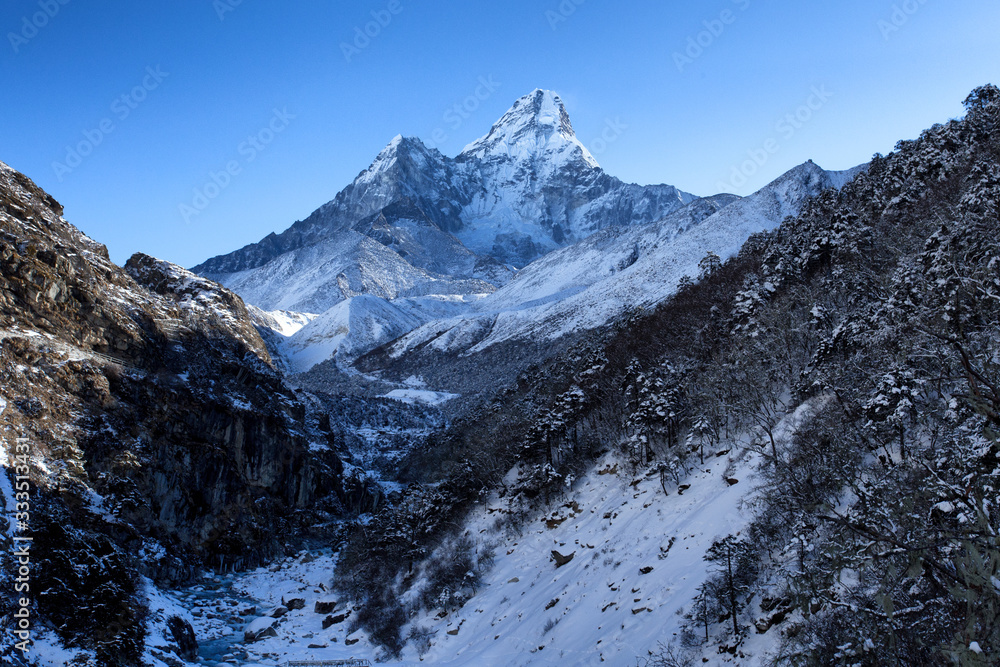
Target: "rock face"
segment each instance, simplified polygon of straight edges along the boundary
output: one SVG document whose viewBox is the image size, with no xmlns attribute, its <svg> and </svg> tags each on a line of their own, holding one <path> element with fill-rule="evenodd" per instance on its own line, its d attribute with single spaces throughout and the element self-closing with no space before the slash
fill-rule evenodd
<svg viewBox="0 0 1000 667">
<path fill-rule="evenodd" d="M 61 218 L 62 208 L 23 175 L 0 163 L 0 398 L 9 406 L 1 416 L 6 438 L 27 437 L 33 450 L 31 477 L 41 496 L 72 507 L 80 530 L 109 533 L 124 552 L 142 556 L 146 574 L 173 583 L 189 576 L 200 561 L 216 566 L 240 565 L 261 559 L 281 546 L 276 540 L 294 513 L 305 520 L 329 500 L 335 510 L 341 464 L 333 455 L 318 460 L 308 445 L 326 436 L 304 430 L 306 409 L 271 364 L 271 359 L 240 298 L 219 285 L 152 257 L 136 255 L 124 270 L 111 262 L 105 249 Z"/>
<path fill-rule="evenodd" d="M 508 266 L 521 267 L 543 254 L 575 242 L 602 228 L 653 222 L 697 199 L 668 185 L 642 187 L 626 184 L 606 174 L 576 137 L 562 100 L 553 92 L 537 90 L 518 100 L 489 133 L 452 159 L 414 139 L 397 136 L 347 188 L 305 220 L 231 254 L 210 259 L 192 270 L 220 282 L 263 309 L 322 313 L 342 300 L 365 294 L 387 299 L 434 294 L 483 294 L 507 283 L 513 275 Z"/>
<path fill-rule="evenodd" d="M 183 659 L 189 661 L 196 661 L 198 658 L 198 643 L 193 629 L 190 623 L 179 617 L 174 616 L 167 619 L 167 625 L 172 635 L 180 650 L 178 655 Z"/>
</svg>

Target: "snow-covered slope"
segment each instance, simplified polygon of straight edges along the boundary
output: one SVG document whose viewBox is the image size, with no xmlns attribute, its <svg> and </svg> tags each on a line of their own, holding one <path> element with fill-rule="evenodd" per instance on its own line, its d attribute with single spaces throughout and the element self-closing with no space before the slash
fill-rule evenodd
<svg viewBox="0 0 1000 667">
<path fill-rule="evenodd" d="M 661 242 L 668 242 L 741 198 L 724 194 L 697 200 L 660 221 L 648 225 L 610 228 L 594 234 L 583 241 L 540 258 L 518 273 L 515 280 L 488 298 L 482 305 L 497 310 L 525 307 L 563 298 L 628 268 Z"/>
<path fill-rule="evenodd" d="M 430 320 L 451 316 L 467 310 L 470 302 L 479 296 L 441 296 L 413 297 L 392 301 L 369 295 L 360 295 L 339 303 L 289 336 L 283 348 L 284 356 L 292 372 L 303 372 L 315 365 L 331 359 L 341 362 L 353 361 L 356 357 L 397 338 Z"/>
<path fill-rule="evenodd" d="M 480 562 L 492 560 L 470 600 L 447 609 L 435 608 L 408 619 L 401 636 L 410 638 L 397 665 L 492 666 L 634 664 L 662 644 L 678 641 L 699 586 L 713 574 L 704 558 L 713 542 L 742 531 L 753 517 L 751 498 L 761 490 L 756 470 L 760 460 L 737 441 L 730 441 L 678 484 L 672 480 L 662 483 L 657 475 L 628 476 L 623 465 L 610 454 L 572 484 L 563 497 L 539 508 L 527 509 L 528 522 L 509 522 L 506 517 L 526 509 L 509 495 L 492 497 L 471 512 L 462 529 L 473 538 Z M 246 618 L 247 626 L 273 627 L 273 635 L 241 647 L 248 652 L 244 664 L 259 665 L 304 660 L 377 659 L 383 652 L 350 622 L 357 611 L 338 603 L 328 615 L 316 613 L 316 604 L 336 599 L 329 591 L 337 556 L 306 553 L 234 578 L 233 593 L 257 600 L 260 619 Z M 729 664 L 762 665 L 781 639 L 780 627 L 745 637 L 736 656 L 717 652 L 714 646 L 702 656 L 695 652 L 692 664 Z M 814 413 L 822 398 L 805 403 L 782 420 L 773 431 L 779 445 L 789 441 Z M 270 619 L 271 610 L 292 599 L 302 599 L 304 607 Z M 751 606 L 740 624 L 753 622 L 761 612 Z M 416 568 L 413 596 L 418 596 L 424 572 Z M 572 558 L 560 567 L 551 552 Z M 512 485 L 519 472 L 516 468 L 506 480 Z"/>
<path fill-rule="evenodd" d="M 503 665 L 629 665 L 681 631 L 682 615 L 709 574 L 703 558 L 713 541 L 742 530 L 750 516 L 739 508 L 754 486 L 754 460 L 711 459 L 701 471 L 683 482 L 691 487 L 680 496 L 672 483 L 666 496 L 656 478 L 641 479 L 634 487 L 610 458 L 580 481 L 560 504 L 537 512 L 533 521 L 514 533 L 500 527 L 509 504 L 494 497 L 474 514 L 465 527 L 478 538 L 479 549 L 493 549 L 496 563 L 479 586 L 479 593 L 462 607 L 446 615 L 433 611 L 411 620 L 404 637 L 412 631 L 429 639 L 421 650 L 417 640 L 405 648 L 400 665 L 436 664 L 458 666 Z M 236 578 L 233 589 L 260 602 L 258 614 L 268 614 L 285 600 L 304 599 L 304 609 L 290 611 L 278 619 L 247 619 L 247 628 L 254 623 L 274 628 L 274 635 L 246 645 L 246 665 L 282 664 L 289 661 L 377 658 L 381 651 L 361 632 L 350 632 L 354 611 L 339 604 L 329 616 L 346 618 L 323 629 L 325 615 L 314 613 L 316 603 L 336 599 L 328 590 L 336 557 L 304 555 Z M 569 563 L 558 568 L 550 552 L 573 557 Z M 739 479 L 732 487 L 725 479 Z"/>
<path fill-rule="evenodd" d="M 572 331 L 591 329 L 606 324 L 630 309 L 654 306 L 674 293 L 682 277 L 698 275 L 698 263 L 711 251 L 725 259 L 735 254 L 751 234 L 775 228 L 784 218 L 797 212 L 807 199 L 828 188 L 841 186 L 858 171 L 826 172 L 810 161 L 793 169 L 748 198 L 731 201 L 723 196 L 695 202 L 696 211 L 685 209 L 658 223 L 624 230 L 609 230 L 545 257 L 523 270 L 511 283 L 475 304 L 474 312 L 452 320 L 432 322 L 410 333 L 391 347 L 390 354 L 397 357 L 424 345 L 443 352 L 460 353 L 477 352 L 497 343 L 508 340 L 557 338 Z"/>
<path fill-rule="evenodd" d="M 349 229 L 315 243 L 282 254 L 262 267 L 215 277 L 255 305 L 266 311 L 278 310 L 321 313 L 354 296 L 370 295 L 388 299 L 427 294 L 476 294 L 492 292 L 511 275 L 506 269 L 481 260 L 466 249 L 453 237 L 428 224 L 419 211 L 408 211 L 395 220 L 396 228 L 379 235 L 379 222 L 386 219 L 382 212 L 369 225 L 367 234 Z"/>
<path fill-rule="evenodd" d="M 291 337 L 319 315 L 308 313 L 299 313 L 288 311 L 264 311 L 254 306 L 248 306 L 253 323 L 258 327 L 267 329 L 284 337 Z"/>
</svg>

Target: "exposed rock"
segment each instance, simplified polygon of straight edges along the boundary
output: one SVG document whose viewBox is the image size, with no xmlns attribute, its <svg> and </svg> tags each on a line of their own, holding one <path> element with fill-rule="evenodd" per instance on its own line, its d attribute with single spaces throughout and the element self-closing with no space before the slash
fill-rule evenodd
<svg viewBox="0 0 1000 667">
<path fill-rule="evenodd" d="M 314 612 L 318 614 L 328 614 L 334 611 L 337 605 L 337 601 L 316 601 L 314 608 Z"/>
<path fill-rule="evenodd" d="M 262 617 L 255 620 L 244 629 L 244 643 L 252 643 L 268 637 L 276 637 L 277 633 L 275 627 L 278 622 L 275 618 Z"/>
<path fill-rule="evenodd" d="M 287 601 L 282 600 L 282 604 L 290 611 L 292 611 L 304 609 L 305 605 L 305 599 L 301 598 L 294 598 Z"/>
<path fill-rule="evenodd" d="M 198 660 L 198 643 L 193 628 L 189 622 L 177 616 L 172 616 L 167 619 L 167 626 L 179 648 L 177 652 L 178 656 L 185 660 L 194 661 Z"/>
<path fill-rule="evenodd" d="M 339 624 L 345 621 L 349 614 L 344 614 L 334 615 L 329 616 L 323 620 L 322 625 L 323 629 L 326 629 L 333 625 Z"/>
<path fill-rule="evenodd" d="M 282 549 L 285 536 L 315 521 L 316 514 L 337 507 L 342 466 L 335 453 L 310 453 L 313 435 L 305 425 L 307 409 L 275 368 L 239 297 L 218 285 L 151 257 L 136 255 L 127 271 L 109 261 L 107 250 L 61 218 L 62 207 L 25 177 L 0 162 L 0 397 L 12 407 L 4 413 L 9 438 L 26 437 L 33 443 L 31 477 L 35 503 L 68 508 L 68 528 L 82 535 L 99 534 L 126 563 L 136 563 L 140 571 L 160 584 L 181 585 L 207 567 L 228 568 L 255 565 Z M 88 635 L 88 629 L 64 627 L 64 639 Z M 98 519 L 95 497 L 111 520 Z M 42 601 L 39 614 L 56 613 Z"/>
<path fill-rule="evenodd" d="M 558 568 L 563 566 L 569 563 L 575 557 L 575 552 L 574 552 L 567 556 L 562 555 L 562 554 L 555 550 L 552 550 L 551 554 L 553 559 L 556 561 L 556 567 Z"/>
</svg>

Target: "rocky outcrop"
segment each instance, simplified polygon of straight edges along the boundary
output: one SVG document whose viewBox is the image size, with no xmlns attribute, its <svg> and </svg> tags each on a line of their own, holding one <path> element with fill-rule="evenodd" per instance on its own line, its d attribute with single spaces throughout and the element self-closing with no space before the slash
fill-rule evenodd
<svg viewBox="0 0 1000 667">
<path fill-rule="evenodd" d="M 167 626 L 171 634 L 179 649 L 178 654 L 182 659 L 193 662 L 198 660 L 198 643 L 193 629 L 190 623 L 177 616 L 173 616 L 167 619 Z"/>
<path fill-rule="evenodd" d="M 107 250 L 62 219 L 62 207 L 25 177 L 0 162 L 0 406 L 0 424 L 5 441 L 23 437 L 31 449 L 30 475 L 37 503 L 66 511 L 68 531 L 83 541 L 109 545 L 122 565 L 167 583 L 179 583 L 207 565 L 226 568 L 254 564 L 284 549 L 286 536 L 338 510 L 341 463 L 335 456 L 310 453 L 310 442 L 324 441 L 329 435 L 305 424 L 325 422 L 306 419 L 307 409 L 276 369 L 241 299 L 224 288 L 150 256 L 136 255 L 124 270 L 110 261 Z M 62 567 L 53 561 L 38 567 Z"/>
</svg>

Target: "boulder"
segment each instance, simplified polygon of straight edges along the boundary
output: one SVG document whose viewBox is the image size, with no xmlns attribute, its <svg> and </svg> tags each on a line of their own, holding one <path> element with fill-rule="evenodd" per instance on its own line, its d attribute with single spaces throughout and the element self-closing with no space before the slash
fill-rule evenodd
<svg viewBox="0 0 1000 667">
<path fill-rule="evenodd" d="M 314 608 L 314 612 L 318 614 L 329 614 L 333 612 L 337 605 L 337 601 L 317 601 Z"/>
<path fill-rule="evenodd" d="M 193 628 L 189 622 L 177 616 L 172 616 L 167 619 L 167 626 L 174 640 L 178 646 L 177 655 L 185 660 L 195 662 L 198 658 L 198 643 Z"/>
<path fill-rule="evenodd" d="M 555 550 L 551 550 L 552 557 L 556 562 L 556 567 L 558 568 L 563 566 L 567 564 L 572 561 L 575 556 L 575 552 L 574 552 L 567 556 L 562 554 Z"/>
<path fill-rule="evenodd" d="M 251 622 L 244 630 L 244 643 L 252 643 L 268 637 L 276 637 L 277 633 L 274 627 L 277 623 L 276 619 L 268 617 L 261 617 Z"/>
<path fill-rule="evenodd" d="M 334 616 L 327 616 L 327 618 L 323 620 L 322 624 L 322 628 L 325 629 L 329 628 L 330 626 L 342 623 L 346 620 L 348 614 L 341 614 Z"/>
<path fill-rule="evenodd" d="M 294 598 L 287 601 L 287 602 L 282 598 L 282 604 L 290 611 L 292 611 L 304 609 L 305 605 L 305 600 L 301 598 Z"/>
</svg>

